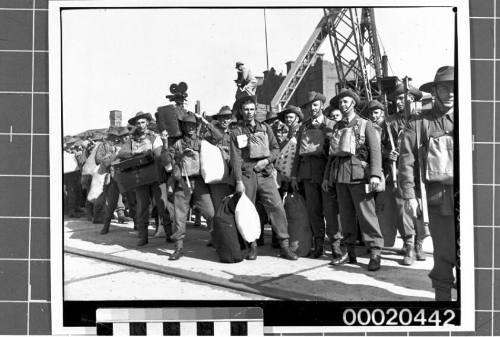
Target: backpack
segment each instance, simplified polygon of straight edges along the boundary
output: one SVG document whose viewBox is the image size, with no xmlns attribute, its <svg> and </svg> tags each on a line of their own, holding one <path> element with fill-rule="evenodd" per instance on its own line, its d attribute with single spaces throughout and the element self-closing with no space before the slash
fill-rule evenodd
<svg viewBox="0 0 500 337">
<path fill-rule="evenodd" d="M 360 117 L 357 122 L 353 127 L 343 128 L 335 128 L 332 136 L 330 140 L 330 144 L 329 153 L 330 156 L 351 156 L 356 155 L 356 151 L 360 146 L 365 144 L 365 132 L 368 121 Z"/>
</svg>

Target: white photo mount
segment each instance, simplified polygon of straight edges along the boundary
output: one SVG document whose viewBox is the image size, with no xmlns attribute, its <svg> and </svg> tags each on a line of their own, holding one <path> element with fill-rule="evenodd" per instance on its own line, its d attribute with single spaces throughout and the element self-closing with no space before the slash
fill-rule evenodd
<svg viewBox="0 0 500 337">
<path fill-rule="evenodd" d="M 61 47 L 63 32 L 65 28 L 64 11 L 81 9 L 92 10 L 127 8 L 148 8 L 152 10 L 162 8 L 216 8 L 220 10 L 230 7 L 244 7 L 251 8 L 272 7 L 301 8 L 305 3 L 297 1 L 231 1 L 173 1 L 149 0 L 143 1 L 127 0 L 92 0 L 80 1 L 76 0 L 56 1 L 50 0 L 49 5 L 49 69 L 50 140 L 51 234 L 51 257 L 52 331 L 53 335 L 64 334 L 95 334 L 95 327 L 66 327 L 63 322 L 64 285 L 63 260 L 64 253 L 62 195 L 63 178 L 62 161 L 62 138 L 66 133 L 63 127 L 63 120 L 71 117 L 71 113 L 63 112 L 64 94 L 62 81 L 64 77 L 62 60 L 65 54 L 65 49 Z M 472 205 L 472 177 L 471 100 L 469 49 L 469 13 L 468 2 L 456 0 L 408 0 L 403 2 L 394 0 L 359 0 L 349 1 L 340 1 L 315 1 L 307 3 L 307 7 L 413 7 L 456 8 L 456 30 L 458 37 L 457 55 L 458 81 L 460 116 L 459 130 L 460 144 L 458 151 L 460 158 L 460 205 Z M 460 212 L 460 287 L 461 291 L 459 304 L 461 321 L 459 326 L 450 325 L 444 326 L 354 326 L 293 326 L 294 322 L 281 326 L 264 325 L 264 333 L 381 332 L 408 331 L 475 331 L 474 290 L 474 272 L 473 225 L 472 207 L 461 207 Z M 189 24 L 202 25 L 194 20 Z M 290 58 L 294 58 L 296 54 L 290 52 Z M 244 300 L 239 306 L 247 306 Z M 377 302 L 369 302 L 371 307 Z M 175 40 L 170 44 L 175 47 Z M 387 307 L 383 310 L 387 315 Z M 109 107 L 103 107 L 104 112 Z M 200 308 L 207 306 L 202 304 Z"/>
</svg>

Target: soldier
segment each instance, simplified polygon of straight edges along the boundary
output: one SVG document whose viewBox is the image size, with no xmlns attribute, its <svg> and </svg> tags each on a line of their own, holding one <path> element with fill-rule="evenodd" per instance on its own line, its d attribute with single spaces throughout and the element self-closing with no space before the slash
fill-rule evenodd
<svg viewBox="0 0 500 337">
<path fill-rule="evenodd" d="M 183 133 L 183 137 L 175 142 L 169 151 L 174 163 L 173 168 L 173 175 L 177 181 L 174 191 L 174 209 L 175 219 L 171 239 L 175 241 L 175 251 L 168 259 L 174 261 L 180 259 L 183 255 L 183 241 L 186 235 L 186 219 L 189 211 L 191 199 L 193 199 L 193 205 L 199 209 L 203 217 L 206 219 L 208 227 L 211 228 L 211 223 L 214 216 L 214 207 L 212 202 L 208 185 L 204 181 L 200 174 L 200 158 L 199 154 L 202 137 L 199 136 L 197 130 L 197 119 L 199 119 L 207 128 L 211 135 L 210 139 L 215 143 L 221 140 L 222 134 L 200 114 L 190 114 L 185 115 L 180 121 Z"/>
<path fill-rule="evenodd" d="M 281 111 L 278 115 L 279 120 L 284 123 L 288 127 L 288 131 L 285 143 L 291 139 L 292 137 L 296 137 L 298 131 L 301 125 L 302 121 L 304 117 L 300 108 L 292 105 L 288 105 L 285 109 Z"/>
<path fill-rule="evenodd" d="M 64 208 L 70 218 L 80 218 L 84 213 L 80 206 L 82 192 L 81 187 L 81 167 L 83 164 L 80 159 L 80 156 L 75 148 L 75 145 L 79 139 L 74 137 L 67 137 L 64 146 L 64 156 L 73 157 L 75 164 L 79 167 L 74 171 L 64 173 L 64 185 L 66 193 Z"/>
<path fill-rule="evenodd" d="M 136 126 L 132 136 L 120 149 L 117 155 L 117 159 L 129 159 L 136 155 L 150 152 L 153 153 L 156 163 L 162 167 L 169 165 L 168 148 L 168 135 L 164 132 L 160 137 L 151 131 L 147 127 L 152 118 L 150 114 L 140 111 L 135 116 L 128 120 L 128 124 Z M 134 189 L 136 204 L 136 222 L 139 232 L 139 240 L 136 246 L 145 246 L 148 242 L 149 209 L 151 189 L 153 185 L 157 186 L 158 182 L 155 182 L 154 184 L 145 184 Z"/>
<path fill-rule="evenodd" d="M 279 146 L 270 126 L 255 120 L 256 106 L 255 96 L 245 96 L 236 101 L 234 105 L 238 113 L 239 124 L 232 130 L 230 149 L 231 161 L 236 181 L 236 193 L 245 193 L 253 203 L 259 197 L 270 219 L 271 224 L 280 242 L 281 256 L 290 260 L 297 260 L 297 255 L 290 250 L 289 243 L 288 225 L 285 212 L 273 175 L 273 164 L 279 153 Z M 257 258 L 257 243 L 252 241 L 250 251 L 247 258 L 253 260 Z"/>
<path fill-rule="evenodd" d="M 372 123 L 381 127 L 382 129 L 382 124 L 385 120 L 384 111 L 384 106 L 380 102 L 376 100 L 371 100 L 373 101 L 370 101 L 366 109 L 368 116 L 368 117 Z"/>
<path fill-rule="evenodd" d="M 419 211 L 420 177 L 424 181 L 428 203 L 422 207 L 428 206 L 429 222 L 429 227 L 434 246 L 434 266 L 429 276 L 432 281 L 432 285 L 435 290 L 435 299 L 439 301 L 451 301 L 451 290 L 454 285 L 454 278 L 453 269 L 456 265 L 455 229 L 454 208 L 453 165 L 454 100 L 454 66 L 443 66 L 437 70 L 434 81 L 422 85 L 419 89 L 425 92 L 430 92 L 435 99 L 433 108 L 427 113 L 422 114 L 407 124 L 400 147 L 398 182 L 406 208 L 415 219 Z"/>
<path fill-rule="evenodd" d="M 236 64 L 237 74 L 237 78 L 235 82 L 238 88 L 237 89 L 236 96 L 235 94 L 236 99 L 249 95 L 255 95 L 256 90 L 257 86 L 257 81 L 252 72 L 249 68 L 244 65 L 244 63 L 238 61 Z"/>
<path fill-rule="evenodd" d="M 117 210 L 118 218 L 118 222 L 121 223 L 127 222 L 132 219 L 125 217 L 123 201 L 121 201 L 120 195 L 117 184 L 113 177 L 113 172 L 111 172 L 111 165 L 123 143 L 124 138 L 128 137 L 129 133 L 126 127 L 109 127 L 107 134 L 107 139 L 98 146 L 95 157 L 96 163 L 105 169 L 107 173 L 111 175 L 109 182 L 104 189 L 104 204 L 103 227 L 101 230 L 100 234 L 107 234 L 109 231 L 110 223 L 115 209 L 119 206 Z"/>
<path fill-rule="evenodd" d="M 330 156 L 331 165 L 325 173 L 324 179 L 330 184 L 335 182 L 340 213 L 340 218 L 342 226 L 342 232 L 348 252 L 332 262 L 335 266 L 347 262 L 356 263 L 355 246 L 358 230 L 358 223 L 363 240 L 370 249 L 370 260 L 368 266 L 368 271 L 375 271 L 380 269 L 380 258 L 381 248 L 384 244 L 375 209 L 374 191 L 378 190 L 381 180 L 382 172 L 381 161 L 380 138 L 372 123 L 363 119 L 356 113 L 355 108 L 360 102 L 359 96 L 350 89 L 342 89 L 339 94 L 332 99 L 330 103 L 333 107 L 338 107 L 343 115 L 343 119 L 334 126 L 334 132 Z M 337 134 L 350 132 L 351 137 L 336 137 Z M 365 190 L 365 183 L 369 183 L 369 191 Z M 342 143 L 339 139 L 345 139 L 347 144 Z M 339 143 L 333 143 L 338 138 Z"/>
<path fill-rule="evenodd" d="M 328 158 L 329 141 L 335 123 L 323 115 L 323 105 L 326 99 L 323 94 L 312 91 L 307 94 L 307 101 L 304 105 L 309 112 L 310 118 L 303 123 L 297 133 L 297 147 L 292 170 L 291 185 L 296 192 L 299 188 L 297 182 L 302 181 L 304 185 L 305 201 L 314 240 L 314 250 L 311 255 L 314 258 L 318 258 L 324 254 L 325 222 L 326 218 L 326 233 L 332 243 L 332 255 L 341 254 L 340 247 L 340 241 L 341 237 L 337 215 L 338 210 L 334 195 L 328 190 L 323 190 L 322 185 L 324 173 Z"/>
<path fill-rule="evenodd" d="M 214 120 L 214 125 L 222 136 L 216 144 L 222 152 L 222 155 L 228 166 L 230 171 L 226 179 L 219 183 L 213 184 L 209 184 L 210 193 L 215 210 L 217 210 L 223 198 L 228 195 L 231 194 L 234 189 L 234 177 L 232 177 L 230 162 L 230 141 L 231 125 L 235 120 L 231 108 L 228 106 L 223 106 L 218 113 L 212 116 Z M 210 135 L 206 139 L 210 139 Z"/>
<path fill-rule="evenodd" d="M 393 166 L 397 168 L 399 157 L 399 140 L 405 135 L 403 134 L 408 117 L 411 121 L 416 118 L 417 111 L 410 111 L 406 114 L 405 99 L 405 90 L 403 84 L 398 84 L 394 90 L 388 94 L 388 98 L 395 106 L 395 113 L 389 116 L 385 125 L 382 131 L 382 144 L 383 166 L 385 172 L 390 174 L 388 176 L 385 194 L 385 205 L 384 209 L 390 220 L 395 224 L 403 239 L 403 252 L 404 256 L 402 264 L 407 265 L 412 265 L 416 259 L 423 262 L 426 258 L 422 248 L 423 241 L 427 235 L 423 222 L 419 219 L 414 218 L 405 210 L 404 201 L 396 190 L 397 186 L 394 182 L 397 178 L 397 170 L 394 172 Z M 410 104 L 420 100 L 423 96 L 421 91 L 409 85 L 406 97 Z"/>
</svg>

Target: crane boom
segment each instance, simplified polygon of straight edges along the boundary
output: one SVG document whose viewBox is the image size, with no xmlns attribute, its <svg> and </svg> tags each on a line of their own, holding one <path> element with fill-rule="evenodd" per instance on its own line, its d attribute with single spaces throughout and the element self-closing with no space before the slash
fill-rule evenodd
<svg viewBox="0 0 500 337">
<path fill-rule="evenodd" d="M 271 107 L 280 110 L 289 102 L 309 68 L 315 61 L 316 55 L 325 38 L 329 37 L 336 69 L 339 81 L 339 87 L 351 88 L 357 91 L 363 99 L 370 100 L 374 96 L 379 96 L 381 92 L 379 85 L 373 87 L 371 78 L 378 78 L 383 77 L 381 57 L 378 42 L 373 8 L 325 8 L 323 17 L 318 24 L 276 93 L 271 102 Z"/>
</svg>

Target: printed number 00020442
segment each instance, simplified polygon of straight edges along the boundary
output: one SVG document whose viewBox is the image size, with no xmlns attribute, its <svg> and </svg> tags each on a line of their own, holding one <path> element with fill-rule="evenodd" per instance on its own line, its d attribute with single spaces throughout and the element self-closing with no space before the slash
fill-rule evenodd
<svg viewBox="0 0 500 337">
<path fill-rule="evenodd" d="M 452 323 L 456 316 L 455 310 L 450 309 L 443 310 L 434 309 L 432 310 L 420 309 L 415 313 L 415 309 L 411 310 L 407 308 L 399 309 L 392 308 L 384 309 L 377 308 L 377 309 L 368 308 L 354 309 L 350 308 L 343 311 L 343 323 L 348 326 L 358 325 L 365 326 L 410 326 L 408 325 L 417 326 L 444 326 Z"/>
</svg>

